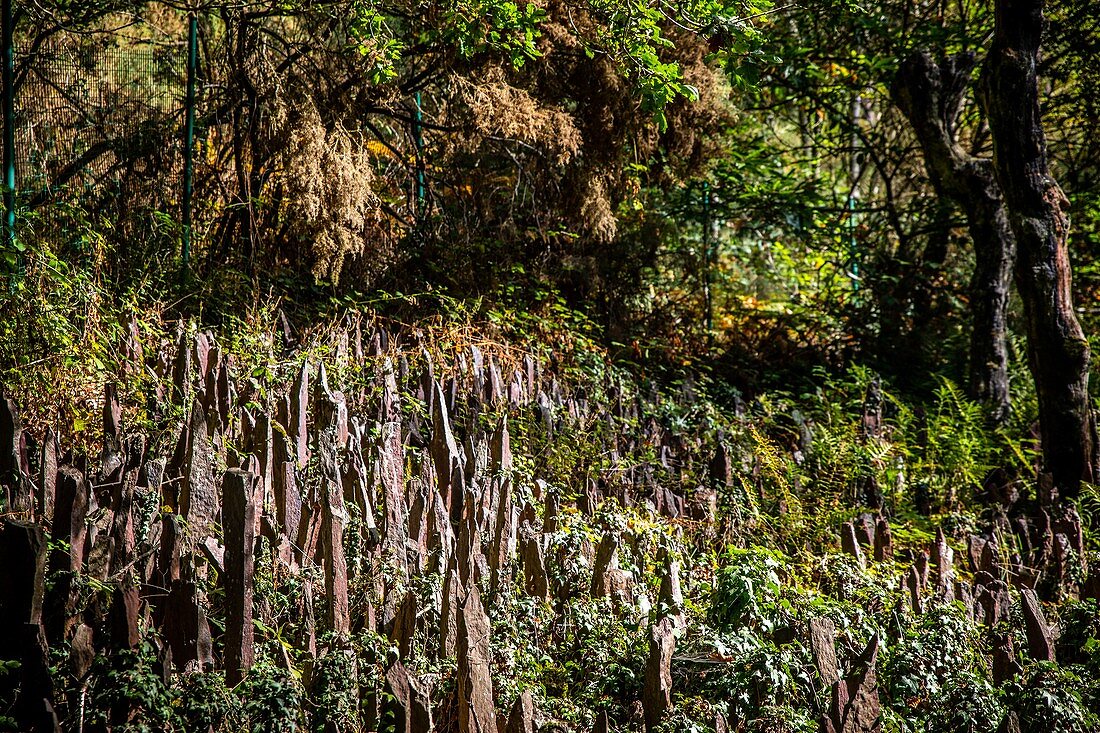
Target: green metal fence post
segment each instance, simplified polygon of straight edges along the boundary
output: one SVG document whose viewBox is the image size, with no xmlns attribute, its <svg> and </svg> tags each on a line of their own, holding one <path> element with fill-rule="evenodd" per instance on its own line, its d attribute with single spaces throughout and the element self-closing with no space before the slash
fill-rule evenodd
<svg viewBox="0 0 1100 733">
<path fill-rule="evenodd" d="M 704 193 L 703 206 L 703 228 L 702 237 L 704 253 L 704 261 L 705 271 L 704 292 L 706 315 L 706 332 L 708 343 L 711 341 L 713 329 L 713 306 L 712 302 L 713 274 L 713 262 L 714 258 L 712 250 L 711 195 L 709 182 L 703 182 Z"/>
<path fill-rule="evenodd" d="M 195 93 L 197 59 L 197 18 L 193 13 L 190 18 L 189 29 L 187 67 L 187 84 L 185 117 L 184 186 L 182 204 L 182 245 L 181 258 L 184 274 L 189 270 L 192 229 L 192 209 L 194 139 Z"/>
<path fill-rule="evenodd" d="M 2 0 L 3 114 L 4 121 L 3 140 L 3 196 L 4 210 L 3 239 L 5 248 L 11 251 L 15 249 L 15 149 L 14 134 L 15 130 L 14 97 L 13 36 L 12 0 Z M 22 267 L 22 260 L 20 256 L 20 270 Z"/>
<path fill-rule="evenodd" d="M 425 196 L 425 180 L 423 156 L 422 114 L 421 94 L 418 90 L 415 95 L 416 108 L 414 126 L 414 138 L 416 150 L 416 216 L 418 225 L 423 212 Z"/>
</svg>

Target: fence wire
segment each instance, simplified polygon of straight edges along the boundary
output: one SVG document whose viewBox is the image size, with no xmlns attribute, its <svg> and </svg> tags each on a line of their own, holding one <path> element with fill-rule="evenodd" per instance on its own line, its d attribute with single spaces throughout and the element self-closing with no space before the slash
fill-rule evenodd
<svg viewBox="0 0 1100 733">
<path fill-rule="evenodd" d="M 116 187 L 136 164 L 148 168 L 151 162 L 179 153 L 178 127 L 183 118 L 186 81 L 186 38 L 173 45 L 136 44 L 120 45 L 110 37 L 62 32 L 28 56 L 20 56 L 21 47 L 15 46 L 16 67 L 23 70 L 15 88 L 15 141 L 16 185 L 19 203 L 32 221 L 43 222 L 51 218 L 51 202 L 58 199 L 79 200 L 81 194 Z M 172 178 L 178 178 L 176 171 L 164 170 Z M 38 226 L 40 234 L 53 228 Z"/>
</svg>

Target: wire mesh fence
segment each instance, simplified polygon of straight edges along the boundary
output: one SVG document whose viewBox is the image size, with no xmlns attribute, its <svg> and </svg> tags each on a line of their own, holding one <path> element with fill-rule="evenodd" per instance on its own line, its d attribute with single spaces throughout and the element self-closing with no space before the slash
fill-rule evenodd
<svg viewBox="0 0 1100 733">
<path fill-rule="evenodd" d="M 14 46 L 17 74 L 14 87 L 16 188 L 19 217 L 18 231 L 23 235 L 55 239 L 64 232 L 63 219 L 72 217 L 74 205 L 92 196 L 101 201 L 105 193 L 124 198 L 138 173 L 147 180 L 156 172 L 156 184 L 169 196 L 181 187 L 179 160 L 182 154 L 180 131 L 185 110 L 187 38 L 175 43 L 121 43 L 112 35 L 60 32 L 33 50 Z M 164 205 L 179 204 L 167 199 Z"/>
</svg>

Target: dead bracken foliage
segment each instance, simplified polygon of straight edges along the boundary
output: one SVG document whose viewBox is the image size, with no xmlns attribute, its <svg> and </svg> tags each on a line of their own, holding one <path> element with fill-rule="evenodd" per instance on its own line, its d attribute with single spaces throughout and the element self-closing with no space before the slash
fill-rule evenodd
<svg viewBox="0 0 1100 733">
<path fill-rule="evenodd" d="M 346 259 L 364 255 L 369 249 L 386 247 L 388 242 L 378 195 L 374 189 L 375 177 L 366 141 L 337 125 L 326 127 L 315 107 L 309 100 L 303 100 L 291 107 L 277 105 L 271 124 L 273 147 L 280 151 L 279 166 L 284 186 L 284 205 L 295 209 L 299 215 L 290 217 L 292 232 L 308 243 L 314 276 L 338 281 Z"/>
<path fill-rule="evenodd" d="M 605 243 L 613 240 L 617 232 L 617 222 L 608 193 L 604 177 L 598 174 L 594 174 L 587 180 L 581 204 L 581 215 L 589 234 L 597 241 Z"/>
<path fill-rule="evenodd" d="M 578 153 L 584 141 L 571 115 L 561 109 L 540 103 L 527 91 L 509 84 L 501 67 L 491 67 L 481 79 L 473 80 L 456 77 L 456 83 L 460 98 L 471 114 L 473 135 L 466 142 L 473 150 L 483 139 L 492 138 L 519 141 L 549 154 L 557 165 L 567 165 Z"/>
</svg>

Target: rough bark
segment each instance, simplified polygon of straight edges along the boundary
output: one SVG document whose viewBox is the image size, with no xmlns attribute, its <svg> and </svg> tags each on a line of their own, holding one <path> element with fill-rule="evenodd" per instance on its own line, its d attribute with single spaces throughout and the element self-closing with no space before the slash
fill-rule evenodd
<svg viewBox="0 0 1100 733">
<path fill-rule="evenodd" d="M 930 180 L 939 197 L 950 201 L 964 211 L 975 252 L 975 266 L 971 283 L 971 326 L 969 387 L 971 395 L 988 406 L 995 421 L 1002 422 L 1009 413 L 1008 353 L 1006 343 L 1007 307 L 1016 247 L 1013 232 L 991 161 L 970 155 L 959 142 L 955 127 L 969 79 L 976 62 L 972 53 L 962 53 L 946 57 L 937 62 L 925 51 L 902 60 L 891 92 L 899 107 L 910 121 L 921 148 Z"/>
<path fill-rule="evenodd" d="M 1067 247 L 1069 224 L 1068 201 L 1050 172 L 1040 110 L 1037 70 L 1041 36 L 1044 23 L 1044 0 L 997 0 L 995 7 L 995 34 L 981 76 L 980 89 L 994 147 L 994 166 L 1019 251 L 1014 277 L 1025 311 L 1030 366 L 1037 388 L 1044 468 L 1063 497 L 1076 497 L 1082 480 L 1092 481 L 1095 473 L 1095 433 L 1088 395 L 1089 348 L 1073 308 L 1070 266 Z"/>
</svg>

